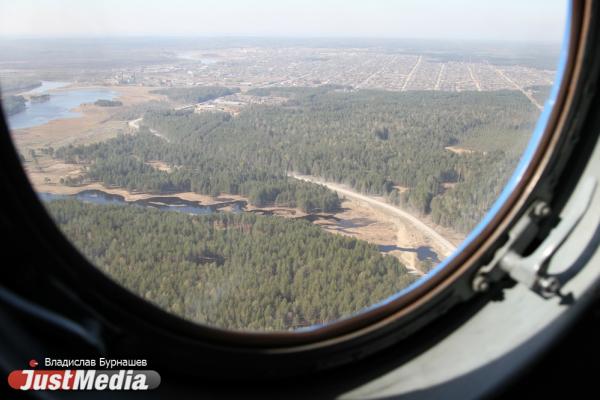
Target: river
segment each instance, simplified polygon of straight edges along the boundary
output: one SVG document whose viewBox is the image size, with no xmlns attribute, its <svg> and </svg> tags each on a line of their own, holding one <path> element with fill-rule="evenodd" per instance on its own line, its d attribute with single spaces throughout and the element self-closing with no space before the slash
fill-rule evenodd
<svg viewBox="0 0 600 400">
<path fill-rule="evenodd" d="M 50 94 L 50 100 L 43 102 L 39 102 L 33 103 L 28 100 L 25 110 L 21 112 L 8 117 L 8 124 L 11 129 L 19 129 L 28 128 L 45 124 L 53 120 L 69 118 L 79 118 L 81 114 L 72 110 L 83 104 L 88 103 L 92 103 L 100 99 L 104 99 L 111 100 L 117 97 L 117 93 L 107 89 L 98 88 L 74 89 L 60 89 L 70 84 L 67 82 L 61 82 L 43 81 L 41 86 L 30 91 L 21 94 L 25 96 L 31 95 Z"/>
<path fill-rule="evenodd" d="M 41 192 L 37 194 L 42 201 L 47 202 L 71 198 L 80 201 L 88 203 L 104 205 L 130 205 L 167 211 L 171 211 L 197 215 L 204 215 L 216 212 L 225 207 L 231 207 L 233 212 L 240 212 L 245 208 L 246 202 L 241 200 L 227 201 L 211 205 L 201 205 L 199 202 L 186 200 L 176 197 L 158 196 L 132 201 L 128 201 L 121 195 L 107 193 L 99 190 L 85 190 L 73 195 L 61 195 Z"/>
</svg>

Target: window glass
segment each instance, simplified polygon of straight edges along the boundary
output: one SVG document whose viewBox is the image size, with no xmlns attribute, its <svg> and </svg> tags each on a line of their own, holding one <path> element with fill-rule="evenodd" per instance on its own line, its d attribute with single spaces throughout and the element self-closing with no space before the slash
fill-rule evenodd
<svg viewBox="0 0 600 400">
<path fill-rule="evenodd" d="M 3 108 L 18 152 L 31 183 L 61 230 L 96 267 L 131 291 L 165 310 L 195 322 L 233 330 L 262 331 L 307 329 L 354 315 L 422 282 L 436 265 L 451 255 L 492 206 L 518 164 L 556 80 L 567 9 L 565 1 L 315 1 L 107 1 L 99 2 L 59 1 L 0 1 L 0 80 Z"/>
</svg>

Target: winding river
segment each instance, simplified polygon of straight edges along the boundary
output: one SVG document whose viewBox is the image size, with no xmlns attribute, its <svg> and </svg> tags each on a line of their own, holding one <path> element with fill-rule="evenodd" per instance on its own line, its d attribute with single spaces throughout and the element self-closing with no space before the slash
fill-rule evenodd
<svg viewBox="0 0 600 400">
<path fill-rule="evenodd" d="M 69 198 L 88 203 L 104 205 L 130 205 L 156 209 L 166 211 L 171 211 L 197 215 L 204 215 L 216 212 L 225 207 L 230 207 L 233 212 L 242 212 L 248 203 L 242 200 L 226 201 L 219 203 L 208 205 L 203 205 L 196 201 L 185 200 L 178 197 L 162 196 L 158 196 L 132 201 L 128 201 L 121 195 L 107 193 L 100 190 L 84 190 L 74 195 L 62 195 L 40 192 L 38 195 L 42 201 L 47 202 Z"/>
</svg>

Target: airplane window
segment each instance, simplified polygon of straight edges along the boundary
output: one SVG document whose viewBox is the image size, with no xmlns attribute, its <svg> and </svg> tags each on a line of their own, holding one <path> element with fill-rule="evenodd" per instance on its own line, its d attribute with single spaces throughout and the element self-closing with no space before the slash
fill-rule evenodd
<svg viewBox="0 0 600 400">
<path fill-rule="evenodd" d="M 244 332 L 307 331 L 361 314 L 413 291 L 445 267 L 488 220 L 507 182 L 519 178 L 515 172 L 528 146 L 535 146 L 556 95 L 567 8 L 566 1 L 359 1 L 246 2 L 227 0 L 208 4 L 182 1 L 82 2 L 66 1 L 0 3 L 0 80 L 3 110 L 18 154 L 35 191 L 62 232 L 93 265 L 128 290 L 174 315 L 208 326 Z"/>
</svg>

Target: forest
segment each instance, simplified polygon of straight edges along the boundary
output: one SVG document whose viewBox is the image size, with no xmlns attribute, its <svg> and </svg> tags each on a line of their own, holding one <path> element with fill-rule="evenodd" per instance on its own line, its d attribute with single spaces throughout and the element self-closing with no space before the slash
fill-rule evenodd
<svg viewBox="0 0 600 400">
<path fill-rule="evenodd" d="M 236 164 L 227 160 L 211 159 L 187 163 L 185 168 L 176 168 L 171 172 L 160 171 L 149 165 L 147 161 L 167 158 L 157 153 L 165 145 L 165 141 L 145 130 L 137 135 L 122 135 L 104 142 L 78 147 L 70 146 L 60 148 L 54 152 L 54 157 L 64 160 L 69 163 L 85 163 L 85 172 L 84 176 L 62 178 L 61 183 L 74 186 L 92 182 L 99 181 L 110 187 L 121 187 L 133 192 L 137 191 L 161 194 L 193 191 L 198 193 L 218 196 L 222 193 L 241 195 L 246 196 L 251 204 L 260 207 L 271 205 L 299 208 L 308 212 L 330 212 L 338 210 L 341 202 L 337 194 L 320 185 L 290 179 L 282 173 L 271 172 L 266 168 L 259 168 L 243 162 Z"/>
<path fill-rule="evenodd" d="M 141 131 L 135 135 L 125 135 L 97 144 L 57 149 L 55 157 L 86 165 L 86 174 L 71 184 L 94 180 L 135 190 L 168 191 L 192 191 L 207 194 L 229 193 L 247 195 L 254 204 L 274 204 L 298 206 L 306 210 L 333 211 L 340 205 L 335 194 L 318 185 L 298 182 L 286 175 L 291 172 L 318 176 L 327 180 L 346 184 L 363 193 L 384 196 L 390 201 L 416 213 L 430 216 L 432 221 L 462 232 L 470 230 L 490 207 L 516 165 L 536 122 L 538 112 L 521 93 L 514 91 L 479 92 L 392 92 L 368 90 L 353 91 L 343 87 L 325 86 L 318 88 L 264 88 L 252 92 L 259 96 L 277 95 L 289 98 L 285 104 L 276 106 L 250 105 L 235 117 L 225 113 L 197 113 L 154 108 L 145 112 Z M 155 170 L 146 162 L 158 159 L 172 166 L 171 172 Z M 151 132 L 159 132 L 162 138 Z"/>
<path fill-rule="evenodd" d="M 130 206 L 91 205 L 70 199 L 48 202 L 47 206 L 61 229 L 88 258 L 105 273 L 133 292 L 166 310 L 189 320 L 223 328 L 243 330 L 288 330 L 331 321 L 351 315 L 382 300 L 408 286 L 415 279 L 397 259 L 380 254 L 376 246 L 355 239 L 328 233 L 307 221 L 261 216 L 248 213 L 216 213 L 204 216 L 193 216 L 165 211 L 151 210 Z"/>
</svg>

